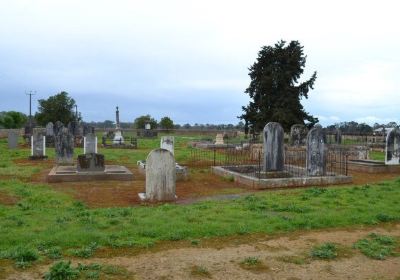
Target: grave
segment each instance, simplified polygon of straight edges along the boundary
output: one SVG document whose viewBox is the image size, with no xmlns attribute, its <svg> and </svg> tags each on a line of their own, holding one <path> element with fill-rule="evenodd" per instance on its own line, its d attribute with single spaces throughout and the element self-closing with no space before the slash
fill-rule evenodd
<svg viewBox="0 0 400 280">
<path fill-rule="evenodd" d="M 34 160 L 47 159 L 46 152 L 46 139 L 45 132 L 38 130 L 34 129 L 33 134 L 31 137 L 31 155 L 28 159 Z"/>
<path fill-rule="evenodd" d="M 220 133 L 216 135 L 215 145 L 222 145 L 226 144 L 224 142 L 223 134 L 220 134 Z"/>
<path fill-rule="evenodd" d="M 116 128 L 113 141 L 113 145 L 123 145 L 124 143 L 124 139 L 122 135 L 122 132 L 120 128 L 119 115 L 119 110 L 117 105 L 116 110 Z"/>
<path fill-rule="evenodd" d="M 160 142 L 160 147 L 161 149 L 165 149 L 169 151 L 174 155 L 174 137 L 172 136 L 162 136 Z M 187 167 L 179 165 L 178 163 L 175 164 L 176 176 L 176 180 L 178 181 L 187 180 L 188 178 L 188 171 Z M 143 174 L 146 174 L 146 161 L 144 160 L 138 160 L 137 163 L 139 172 Z"/>
<path fill-rule="evenodd" d="M 212 171 L 214 174 L 233 177 L 234 181 L 240 183 L 247 185 L 255 189 L 279 188 L 286 187 L 310 186 L 351 183 L 353 177 L 342 174 L 343 169 L 335 169 L 335 172 L 326 170 L 326 150 L 324 134 L 321 126 L 317 126 L 308 132 L 306 153 L 303 149 L 297 149 L 291 150 L 289 155 L 285 158 L 285 153 L 283 139 L 283 130 L 279 123 L 270 122 L 264 127 L 264 138 L 263 161 L 263 165 L 243 165 L 213 166 Z M 338 164 L 337 162 L 331 162 L 332 166 Z M 290 159 L 293 155 L 296 160 L 292 161 Z"/>
<path fill-rule="evenodd" d="M 74 136 L 71 130 L 71 126 L 65 127 L 64 124 L 59 121 L 57 121 L 54 126 L 55 149 L 56 159 L 57 164 L 62 165 L 72 165 L 73 161 L 74 143 Z"/>
<path fill-rule="evenodd" d="M 19 131 L 11 130 L 8 133 L 8 148 L 11 149 L 16 149 L 18 145 L 19 133 Z"/>
<path fill-rule="evenodd" d="M 308 132 L 308 130 L 306 126 L 302 124 L 296 124 L 292 126 L 291 125 L 290 136 L 289 144 L 292 146 L 299 147 L 307 145 L 306 144 L 306 140 Z"/>
<path fill-rule="evenodd" d="M 386 139 L 385 160 L 385 164 L 390 165 L 396 165 L 400 164 L 400 131 L 397 127 L 388 132 Z"/>
<path fill-rule="evenodd" d="M 174 201 L 176 198 L 176 181 L 175 160 L 173 155 L 170 151 L 163 149 L 156 149 L 151 151 L 146 160 L 147 165 L 146 170 L 146 192 L 138 194 L 141 200 L 145 200 L 153 202 L 156 201 Z"/>
</svg>

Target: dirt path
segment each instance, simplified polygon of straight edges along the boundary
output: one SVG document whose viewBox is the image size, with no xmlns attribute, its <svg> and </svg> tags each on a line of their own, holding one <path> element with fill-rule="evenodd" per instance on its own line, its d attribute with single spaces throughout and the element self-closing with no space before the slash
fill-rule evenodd
<svg viewBox="0 0 400 280">
<path fill-rule="evenodd" d="M 400 257 L 390 257 L 385 260 L 372 260 L 351 247 L 353 243 L 373 232 L 376 233 L 400 237 L 400 224 L 385 227 L 365 228 L 350 230 L 331 230 L 294 233 L 284 236 L 271 238 L 267 236 L 256 235 L 232 237 L 202 241 L 197 245 L 191 245 L 187 242 L 169 242 L 167 246 L 163 246 L 139 253 L 131 254 L 125 250 L 125 255 L 92 258 L 88 260 L 81 260 L 73 262 L 110 264 L 123 267 L 135 274 L 135 279 L 258 279 L 400 279 Z M 331 261 L 317 260 L 309 257 L 310 250 L 313 246 L 325 242 L 333 242 L 345 247 L 347 252 L 337 259 Z M 42 275 L 48 270 L 48 266 L 41 266 L 34 271 L 28 272 L 17 272 L 11 275 L 6 279 L 41 279 Z M 241 263 L 248 257 L 258 258 L 262 263 L 256 269 L 245 269 Z M 116 255 L 113 251 L 111 255 Z"/>
</svg>

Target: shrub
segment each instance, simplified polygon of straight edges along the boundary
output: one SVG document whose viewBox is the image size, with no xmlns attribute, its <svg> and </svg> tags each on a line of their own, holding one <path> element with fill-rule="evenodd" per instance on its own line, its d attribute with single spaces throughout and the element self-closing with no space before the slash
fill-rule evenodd
<svg viewBox="0 0 400 280">
<path fill-rule="evenodd" d="M 67 262 L 61 261 L 51 266 L 50 271 L 45 274 L 44 277 L 45 280 L 70 280 L 78 278 L 79 274 L 78 270 L 71 267 L 71 262 L 69 261 Z"/>
<path fill-rule="evenodd" d="M 337 247 L 335 244 L 331 243 L 324 243 L 324 244 L 317 246 L 314 247 L 311 251 L 311 255 L 313 258 L 326 259 L 333 259 L 337 257 Z"/>
<path fill-rule="evenodd" d="M 354 244 L 355 248 L 360 250 L 365 256 L 375 259 L 382 260 L 386 259 L 386 257 L 395 255 L 394 251 L 396 248 L 396 242 L 394 238 L 390 236 L 380 235 L 373 233 L 371 233 L 367 238 L 359 240 Z"/>
</svg>

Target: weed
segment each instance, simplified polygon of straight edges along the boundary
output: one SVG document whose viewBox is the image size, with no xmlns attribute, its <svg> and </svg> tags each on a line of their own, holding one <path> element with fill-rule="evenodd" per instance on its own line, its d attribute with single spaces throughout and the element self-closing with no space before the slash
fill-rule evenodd
<svg viewBox="0 0 400 280">
<path fill-rule="evenodd" d="M 354 244 L 354 248 L 359 249 L 362 253 L 368 257 L 379 260 L 385 260 L 388 256 L 392 256 L 396 255 L 395 250 L 397 246 L 397 242 L 394 238 L 390 236 L 380 235 L 374 233 L 370 233 L 366 238 L 359 240 Z"/>
<path fill-rule="evenodd" d="M 257 257 L 247 257 L 240 263 L 240 267 L 244 269 L 249 270 L 256 272 L 259 271 L 263 271 L 268 270 L 268 267 L 262 263 L 262 261 Z"/>
<path fill-rule="evenodd" d="M 83 247 L 79 249 L 72 250 L 71 254 L 77 257 L 86 258 L 90 258 L 95 252 L 98 246 L 97 245 L 94 241 L 87 246 Z"/>
<path fill-rule="evenodd" d="M 67 262 L 61 261 L 59 262 L 58 262 L 52 266 L 51 265 L 50 271 L 45 274 L 44 277 L 45 280 L 70 280 L 75 279 L 79 277 L 79 270 L 72 267 L 71 266 L 71 262 L 69 261 Z"/>
<path fill-rule="evenodd" d="M 191 275 L 194 276 L 200 277 L 211 278 L 211 274 L 206 267 L 202 266 L 198 266 L 196 265 L 191 267 Z"/>
<path fill-rule="evenodd" d="M 335 259 L 338 255 L 337 251 L 337 247 L 335 244 L 331 243 L 327 242 L 329 243 L 324 243 L 318 246 L 313 247 L 311 251 L 311 255 L 313 258 L 326 259 Z"/>
</svg>

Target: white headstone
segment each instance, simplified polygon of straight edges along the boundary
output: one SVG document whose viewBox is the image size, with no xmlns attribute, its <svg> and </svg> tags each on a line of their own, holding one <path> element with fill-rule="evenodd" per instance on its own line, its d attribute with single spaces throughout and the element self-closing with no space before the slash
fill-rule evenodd
<svg viewBox="0 0 400 280">
<path fill-rule="evenodd" d="M 176 173 L 175 160 L 173 155 L 170 151 L 163 149 L 156 149 L 151 151 L 146 160 L 146 190 L 145 199 L 151 201 L 171 201 L 176 199 Z"/>
<path fill-rule="evenodd" d="M 165 149 L 169 151 L 174 155 L 174 136 L 162 136 L 161 139 L 160 143 L 160 147 L 161 149 Z"/>
<path fill-rule="evenodd" d="M 152 129 L 151 128 L 151 124 L 150 123 L 146 123 L 145 125 L 145 129 L 148 130 Z"/>
<path fill-rule="evenodd" d="M 34 157 L 42 157 L 46 156 L 46 138 L 43 134 L 43 133 L 34 132 L 32 136 L 31 137 L 31 156 Z"/>
<path fill-rule="evenodd" d="M 84 138 L 84 154 L 98 153 L 97 152 L 97 137 L 93 134 L 87 134 Z"/>
<path fill-rule="evenodd" d="M 391 165 L 395 165 L 400 164 L 400 130 L 397 128 L 395 128 L 388 132 L 386 139 L 385 161 L 385 164 Z"/>
<path fill-rule="evenodd" d="M 118 131 L 115 131 L 115 135 L 113 139 L 113 144 L 122 144 L 124 143 L 124 139 L 122 135 L 122 132 L 120 130 L 116 130 Z"/>
<path fill-rule="evenodd" d="M 216 137 L 215 144 L 218 145 L 223 145 L 224 143 L 224 141 L 223 134 L 217 134 Z"/>
</svg>

